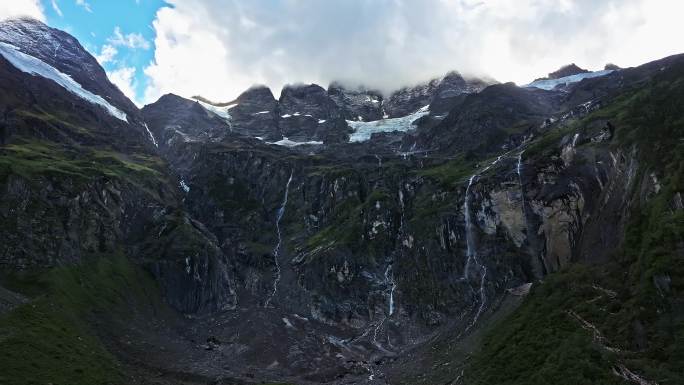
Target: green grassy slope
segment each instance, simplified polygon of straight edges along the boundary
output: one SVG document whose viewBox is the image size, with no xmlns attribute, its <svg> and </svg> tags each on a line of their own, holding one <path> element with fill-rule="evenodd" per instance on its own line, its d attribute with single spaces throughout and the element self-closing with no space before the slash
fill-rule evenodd
<svg viewBox="0 0 684 385">
<path fill-rule="evenodd" d="M 121 367 L 114 356 L 107 351 L 90 321 L 110 318 L 124 321 L 130 318 L 132 309 L 143 305 L 158 308 L 163 306 L 156 285 L 151 277 L 140 268 L 131 264 L 124 256 L 109 256 L 90 259 L 79 266 L 61 267 L 38 273 L 4 276 L 1 285 L 33 297 L 31 301 L 0 317 L 0 383 L 9 385 L 40 384 L 69 385 L 124 384 L 125 380 Z"/>
</svg>

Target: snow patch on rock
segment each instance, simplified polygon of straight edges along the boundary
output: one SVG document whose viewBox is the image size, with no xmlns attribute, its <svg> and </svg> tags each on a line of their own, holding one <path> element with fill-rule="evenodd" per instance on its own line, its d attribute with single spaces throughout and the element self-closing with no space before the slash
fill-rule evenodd
<svg viewBox="0 0 684 385">
<path fill-rule="evenodd" d="M 269 144 L 277 145 L 281 146 L 290 147 L 295 147 L 305 145 L 321 145 L 324 143 L 321 141 L 309 141 L 299 142 L 293 141 L 287 138 L 288 137 L 282 137 L 284 138 L 280 140 L 275 142 L 266 142 Z"/>
<path fill-rule="evenodd" d="M 355 131 L 350 136 L 349 142 L 360 142 L 369 140 L 374 133 L 391 132 L 405 132 L 414 129 L 415 127 L 413 123 L 422 116 L 429 114 L 429 106 L 425 106 L 417 111 L 404 117 L 394 118 L 387 118 L 375 121 L 369 122 L 347 120 L 348 125 Z"/>
<path fill-rule="evenodd" d="M 537 88 L 547 90 L 552 90 L 560 85 L 566 85 L 578 82 L 582 80 L 590 78 L 594 78 L 604 76 L 614 72 L 613 70 L 603 70 L 599 71 L 577 74 L 556 79 L 552 79 L 538 80 L 523 86 L 527 88 Z"/>
<path fill-rule="evenodd" d="M 30 55 L 23 53 L 17 47 L 0 41 L 0 54 L 15 67 L 23 72 L 33 75 L 37 75 L 53 81 L 64 88 L 71 93 L 93 104 L 101 106 L 112 116 L 123 121 L 127 121 L 127 115 L 123 112 L 113 106 L 100 96 L 93 93 L 85 89 L 68 75 L 63 73 L 50 65 Z"/>
<path fill-rule="evenodd" d="M 239 105 L 236 103 L 225 106 L 218 106 L 210 104 L 198 99 L 193 99 L 201 105 L 204 109 L 213 113 L 217 115 L 227 121 L 230 121 L 232 118 L 229 112 L 229 110 Z"/>
</svg>

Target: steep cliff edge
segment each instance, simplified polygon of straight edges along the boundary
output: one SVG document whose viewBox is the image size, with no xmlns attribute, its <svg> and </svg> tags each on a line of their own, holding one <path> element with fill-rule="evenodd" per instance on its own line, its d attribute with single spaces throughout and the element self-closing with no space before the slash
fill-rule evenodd
<svg viewBox="0 0 684 385">
<path fill-rule="evenodd" d="M 526 221 L 526 240 L 538 258 L 543 280 L 532 285 L 530 293 L 517 310 L 510 312 L 505 298 L 500 307 L 507 316 L 494 318 L 464 344 L 454 341 L 435 344 L 437 351 L 427 353 L 434 365 L 430 374 L 413 376 L 420 366 L 403 361 L 391 378 L 398 383 L 530 384 L 593 382 L 611 384 L 634 383 L 651 384 L 681 381 L 682 373 L 677 364 L 680 353 L 682 305 L 677 287 L 681 285 L 681 263 L 684 249 L 681 195 L 682 137 L 681 113 L 676 106 L 682 95 L 682 66 L 674 64 L 682 58 L 669 58 L 653 65 L 659 68 L 650 79 L 602 101 L 600 106 L 590 107 L 588 115 L 559 126 L 524 149 L 517 169 L 522 193 L 520 200 Z M 500 209 L 501 184 L 490 189 L 491 202 L 483 201 L 494 212 L 507 212 Z M 499 217 L 504 228 L 510 231 L 518 221 L 506 215 Z M 513 303 L 524 292 L 517 288 L 506 294 Z M 624 75 L 630 77 L 650 69 L 646 66 Z"/>
</svg>

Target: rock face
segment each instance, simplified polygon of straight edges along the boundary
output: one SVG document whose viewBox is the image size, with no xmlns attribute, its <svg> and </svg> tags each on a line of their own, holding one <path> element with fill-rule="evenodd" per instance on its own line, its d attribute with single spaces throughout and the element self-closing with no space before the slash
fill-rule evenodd
<svg viewBox="0 0 684 385">
<path fill-rule="evenodd" d="M 142 111 L 154 134 L 162 136 L 162 140 L 185 140 L 202 141 L 219 140 L 225 136 L 224 131 L 290 147 L 297 147 L 304 144 L 317 144 L 336 145 L 348 142 L 353 131 L 347 121 L 368 122 L 411 116 L 420 108 L 430 108 L 430 114 L 415 124 L 423 126 L 433 126 L 443 119 L 450 109 L 461 103 L 467 95 L 478 92 L 487 86 L 487 82 L 478 79 L 466 80 L 453 71 L 442 78 L 433 80 L 427 84 L 393 92 L 386 101 L 379 92 L 363 89 L 351 90 L 337 83 L 332 83 L 327 91 L 316 84 L 304 85 L 288 85 L 283 89 L 279 100 L 275 100 L 270 90 L 262 86 L 256 86 L 246 91 L 230 103 L 214 104 L 199 97 L 193 110 L 190 101 L 168 95 L 145 107 Z M 381 146 L 384 152 L 397 150 L 398 138 L 384 137 L 380 134 L 371 146 Z M 230 129 L 218 128 L 215 117 L 220 118 Z M 162 111 L 174 111 L 167 117 Z M 184 131 L 177 128 L 194 126 Z M 206 115 L 198 108 L 204 108 Z M 186 125 L 180 124 L 183 118 Z M 311 148 L 304 146 L 307 151 Z"/>
<path fill-rule="evenodd" d="M 460 101 L 464 95 L 479 92 L 492 83 L 478 79 L 465 79 L 456 72 L 449 72 L 444 77 L 431 80 L 427 83 L 412 87 L 403 88 L 392 93 L 386 98 L 378 91 L 361 89 L 355 90 L 347 89 L 343 85 L 336 83 L 331 84 L 328 89 L 328 94 L 343 112 L 345 119 L 356 121 L 373 121 L 385 118 L 393 118 L 402 117 L 415 112 L 419 109 L 429 105 L 432 113 L 443 114 Z"/>
<path fill-rule="evenodd" d="M 480 80 L 469 81 L 465 79 L 459 74 L 455 72 L 450 72 L 442 78 L 432 80 L 425 84 L 413 87 L 406 87 L 391 94 L 384 104 L 384 107 L 389 117 L 398 117 L 407 115 L 414 112 L 422 107 L 435 103 L 441 113 L 448 111 L 449 102 L 458 97 L 459 95 L 478 92 L 488 86 L 488 83 Z"/>
<path fill-rule="evenodd" d="M 564 66 L 557 70 L 548 74 L 547 78 L 536 79 L 538 80 L 549 79 L 557 79 L 573 75 L 591 72 L 587 70 L 579 67 L 573 63 L 568 65 Z"/>
<path fill-rule="evenodd" d="M 339 111 L 335 103 L 329 97 L 325 89 L 315 84 L 309 85 L 291 85 L 283 88 L 279 101 L 282 115 L 291 115 L 298 114 L 306 116 L 309 115 L 314 118 L 321 119 L 335 118 L 339 116 Z"/>
<path fill-rule="evenodd" d="M 279 114 L 278 103 L 269 88 L 262 86 L 255 86 L 241 94 L 235 101 L 237 105 L 230 110 L 231 118 L 231 125 L 234 131 L 247 136 L 260 137 L 270 140 L 279 140 L 282 136 L 278 127 Z"/>
<path fill-rule="evenodd" d="M 162 284 L 163 294 L 171 306 L 186 314 L 205 314 L 234 309 L 237 304 L 234 279 L 229 260 L 220 248 L 214 235 L 207 231 L 202 224 L 188 217 L 175 214 L 168 214 L 156 226 L 158 242 L 146 244 L 140 252 L 144 255 L 155 256 L 154 260 L 145 261 L 149 270 Z"/>
<path fill-rule="evenodd" d="M 119 335 L 108 336 L 123 362 L 144 362 L 134 369 L 183 374 L 177 383 L 197 375 L 200 381 L 330 383 L 416 383 L 415 373 L 448 374 L 445 378 L 422 378 L 427 383 L 453 383 L 465 361 L 414 368 L 445 345 L 463 344 L 464 338 L 507 311 L 509 296 L 534 295 L 536 281 L 578 263 L 603 264 L 624 244 L 637 202 L 652 200 L 667 191 L 670 171 L 646 163 L 644 142 L 628 140 L 634 128 L 620 118 L 635 107 L 620 106 L 636 84 L 680 84 L 684 59 L 676 57 L 568 86 L 561 92 L 522 88 L 510 83 L 487 86 L 452 73 L 421 86 L 400 90 L 387 98 L 368 90 L 352 91 L 333 84 L 327 91 L 316 85 L 286 87 L 277 101 L 267 87 L 252 88 L 230 103 L 213 105 L 168 94 L 139 112 L 130 108 L 131 122 L 115 119 L 45 78 L 16 70 L 9 61 L 0 58 L 0 189 L 0 269 L 4 272 L 75 265 L 90 257 L 120 253 L 144 268 L 158 282 L 161 295 L 180 320 L 159 311 L 121 333 L 143 333 L 147 348 L 120 347 Z M 409 114 L 428 104 L 430 109 L 412 131 L 378 135 L 363 143 L 348 143 L 350 129 L 346 120 L 376 120 Z M 676 291 L 676 281 L 662 270 L 651 280 L 660 294 Z M 321 142 L 315 149 L 269 144 L 282 139 Z M 85 58 L 82 69 L 62 67 L 80 79 L 96 73 Z M 72 39 L 38 24 L 38 29 L 65 43 Z M 679 192 L 666 205 L 674 212 L 683 209 Z M 36 22 L 10 24 L 19 37 Z M 675 91 L 665 89 L 657 104 L 668 103 Z M 75 57 L 85 56 L 80 46 L 72 45 Z M 158 358 L 149 358 L 149 345 L 158 351 Z"/>
<path fill-rule="evenodd" d="M 3 243 L 0 253 L 0 265 L 8 270 L 44 268 L 77 263 L 92 256 L 125 251 L 133 260 L 151 269 L 161 264 L 154 257 L 164 255 L 164 269 L 156 268 L 162 290 L 173 305 L 183 312 L 195 312 L 231 306 L 230 279 L 224 266 L 227 261 L 222 253 L 205 249 L 211 242 L 209 234 L 188 226 L 180 231 L 178 215 L 168 215 L 181 209 L 181 191 L 172 172 L 158 155 L 154 137 L 142 122 L 142 114 L 107 79 L 103 71 L 94 60 L 71 36 L 33 20 L 3 21 L 3 40 L 18 44 L 36 60 L 45 60 L 80 82 L 82 87 L 109 100 L 127 113 L 127 121 L 114 117 L 98 106 L 78 97 L 50 79 L 20 71 L 4 58 L 0 56 L 0 103 L 4 112 L 0 133 L 2 148 L 0 167 L 0 215 Z M 226 127 L 193 103 L 168 94 L 161 103 L 169 108 L 165 118 L 199 138 L 207 138 Z M 176 134 L 166 126 L 159 127 L 158 136 L 164 140 L 159 150 L 167 150 Z M 173 238 L 159 238 L 161 228 L 179 231 Z M 174 242 L 196 250 L 179 256 Z M 198 267 L 192 274 L 186 274 L 186 257 Z M 150 247 L 164 250 L 160 254 L 139 252 Z M 191 246 L 183 237 L 197 240 Z M 151 113 L 154 122 L 162 115 Z M 33 41 L 24 47 L 24 38 Z M 47 48 L 52 49 L 50 56 L 45 54 Z M 192 298 L 183 300 L 175 295 Z"/>
<path fill-rule="evenodd" d="M 338 83 L 334 83 L 329 86 L 327 93 L 342 112 L 344 119 L 349 120 L 374 121 L 382 119 L 385 115 L 382 107 L 383 97 L 381 93 L 377 91 L 367 90 L 362 89 L 356 90 L 351 90 Z"/>
<path fill-rule="evenodd" d="M 560 99 L 557 93 L 534 89 L 520 88 L 511 83 L 491 86 L 479 93 L 466 96 L 462 102 L 449 111 L 448 115 L 438 124 L 417 133 L 415 141 L 417 147 L 424 150 L 457 151 L 464 153 L 475 152 L 492 154 L 518 147 L 523 141 L 525 137 L 530 135 L 559 107 Z"/>
<path fill-rule="evenodd" d="M 283 136 L 293 140 L 302 142 L 310 140 L 328 142 L 334 142 L 345 141 L 349 130 L 344 120 L 341 110 L 329 96 L 325 89 L 315 84 L 309 85 L 292 85 L 284 87 L 279 100 L 280 114 L 279 127 Z"/>
<path fill-rule="evenodd" d="M 231 126 L 223 119 L 217 115 L 205 109 L 199 102 L 190 100 L 171 94 L 163 95 L 156 103 L 145 106 L 141 111 L 147 125 L 154 136 L 161 149 L 166 149 L 172 146 L 174 142 L 179 141 L 183 142 L 190 141 L 208 141 L 212 139 L 220 139 L 232 131 Z"/>
</svg>

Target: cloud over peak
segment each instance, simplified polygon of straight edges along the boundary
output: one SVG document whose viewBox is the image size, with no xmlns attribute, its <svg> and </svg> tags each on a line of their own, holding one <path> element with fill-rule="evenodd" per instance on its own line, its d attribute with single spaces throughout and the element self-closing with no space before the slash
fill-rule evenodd
<svg viewBox="0 0 684 385">
<path fill-rule="evenodd" d="M 285 83 L 315 82 L 324 86 L 335 80 L 351 85 L 363 85 L 385 91 L 420 82 L 452 70 L 474 75 L 487 75 L 502 81 L 526 82 L 572 61 L 594 70 L 609 62 L 625 65 L 634 65 L 684 50 L 683 42 L 675 37 L 684 35 L 684 28 L 677 18 L 684 8 L 678 0 L 495 0 L 486 2 L 466 0 L 257 0 L 243 1 L 221 0 L 169 0 L 172 6 L 160 9 L 153 24 L 155 31 L 155 60 L 144 70 L 150 81 L 144 99 L 149 102 L 170 91 L 186 96 L 200 94 L 213 100 L 230 100 L 253 84 L 260 83 L 270 86 L 276 94 Z"/>
<path fill-rule="evenodd" d="M 133 49 L 149 49 L 151 46 L 149 42 L 139 33 L 131 33 L 125 34 L 121 32 L 121 28 L 118 26 L 116 26 L 112 36 L 107 39 L 109 43 L 114 46 L 124 46 Z"/>
<path fill-rule="evenodd" d="M 37 0 L 4 0 L 0 2 L 0 20 L 11 18 L 28 16 L 45 22 L 45 17 L 41 3 Z"/>
</svg>

